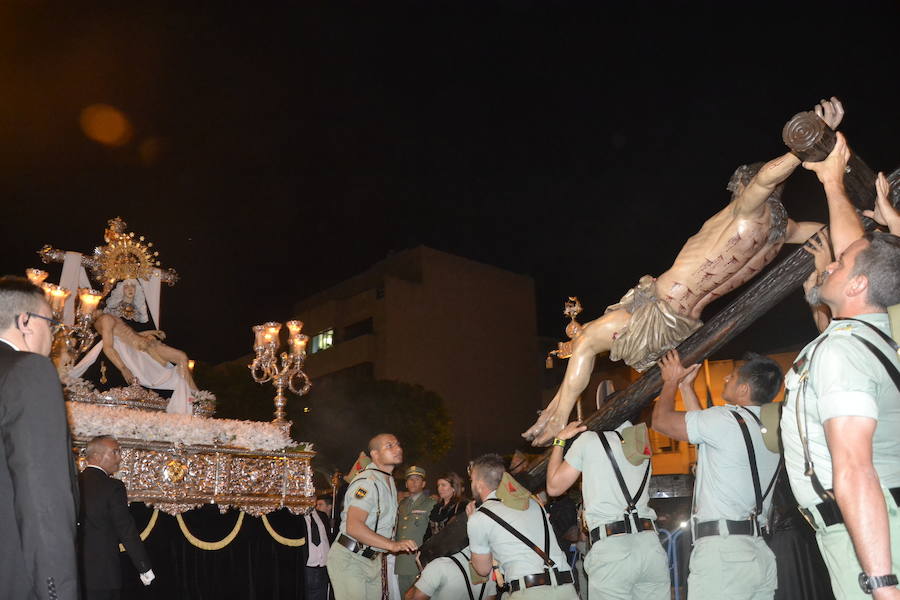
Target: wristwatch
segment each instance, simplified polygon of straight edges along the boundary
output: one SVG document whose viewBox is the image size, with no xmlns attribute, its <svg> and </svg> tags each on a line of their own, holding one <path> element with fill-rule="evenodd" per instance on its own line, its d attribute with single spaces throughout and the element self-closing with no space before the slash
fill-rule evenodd
<svg viewBox="0 0 900 600">
<path fill-rule="evenodd" d="M 896 574 L 892 574 L 879 576 L 870 576 L 863 572 L 861 572 L 858 579 L 860 586 L 864 593 L 868 594 L 872 594 L 875 589 L 888 586 L 894 586 L 898 585 L 898 578 Z"/>
</svg>

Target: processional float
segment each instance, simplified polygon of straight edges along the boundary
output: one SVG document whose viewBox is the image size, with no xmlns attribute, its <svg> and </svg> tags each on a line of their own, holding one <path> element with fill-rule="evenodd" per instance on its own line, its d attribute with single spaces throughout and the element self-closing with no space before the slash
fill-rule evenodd
<svg viewBox="0 0 900 600">
<path fill-rule="evenodd" d="M 63 323 L 55 333 L 51 355 L 63 383 L 75 452 L 81 464 L 85 444 L 96 435 L 108 434 L 117 437 L 122 447 L 121 470 L 115 475 L 125 483 L 130 502 L 142 502 L 156 510 L 177 516 L 206 504 L 215 504 L 223 514 L 230 508 L 261 518 L 274 539 L 289 545 L 300 545 L 302 540 L 287 540 L 274 532 L 264 515 L 283 507 L 296 515 L 310 511 L 316 500 L 311 468 L 312 444 L 295 442 L 289 435 L 290 423 L 285 420 L 285 388 L 302 395 L 311 388 L 303 369 L 307 337 L 301 333 L 302 322 L 288 321 L 290 354 L 284 352 L 278 365 L 279 323 L 270 323 L 254 328 L 256 358 L 250 366 L 256 382 L 273 381 L 277 390 L 275 421 L 255 422 L 214 418 L 215 395 L 196 388 L 191 373 L 193 365 L 184 352 L 163 343 L 164 335 L 159 329 L 160 284 L 173 285 L 179 277 L 173 269 L 162 270 L 152 243 L 126 230 L 126 223 L 117 217 L 108 222 L 103 244 L 89 254 L 61 251 L 46 245 L 38 253 L 44 263 L 63 263 L 60 284 L 47 283 L 47 272 L 29 268 L 26 273 L 32 282 L 43 287 L 55 319 Z M 165 398 L 155 390 L 170 390 L 173 397 Z M 119 372 L 125 385 L 113 385 Z M 147 537 L 156 513 L 142 536 Z M 92 369 L 97 377 L 87 378 Z"/>
</svg>

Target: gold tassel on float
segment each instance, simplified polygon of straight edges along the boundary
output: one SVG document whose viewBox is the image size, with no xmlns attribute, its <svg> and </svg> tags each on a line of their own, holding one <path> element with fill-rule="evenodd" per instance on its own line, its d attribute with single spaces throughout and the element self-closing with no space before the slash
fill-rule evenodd
<svg viewBox="0 0 900 600">
<path fill-rule="evenodd" d="M 154 509 L 148 524 L 140 534 L 139 534 L 141 541 L 145 541 L 154 527 L 157 521 L 158 515 L 158 509 Z M 119 544 L 119 552 L 125 552 L 125 547 L 121 544 Z"/>
<path fill-rule="evenodd" d="M 283 537 L 275 531 L 268 520 L 266 515 L 262 515 L 261 518 L 265 528 L 272 538 L 277 542 L 283 545 L 291 547 L 299 547 L 305 545 L 306 538 L 300 538 L 294 539 Z"/>
<path fill-rule="evenodd" d="M 237 535 L 242 525 L 245 513 L 240 511 L 237 521 L 233 529 L 225 538 L 218 542 L 207 542 L 199 539 L 192 535 L 185 524 L 181 514 L 176 515 L 176 519 L 183 535 L 194 546 L 203 550 L 219 550 L 225 547 L 231 543 Z"/>
</svg>

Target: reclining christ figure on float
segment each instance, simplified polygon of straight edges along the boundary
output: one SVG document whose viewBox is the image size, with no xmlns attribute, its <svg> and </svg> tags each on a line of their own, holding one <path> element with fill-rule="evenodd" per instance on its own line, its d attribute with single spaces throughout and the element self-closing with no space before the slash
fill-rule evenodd
<svg viewBox="0 0 900 600">
<path fill-rule="evenodd" d="M 609 352 L 611 360 L 622 360 L 638 371 L 643 371 L 654 365 L 663 354 L 679 344 L 703 324 L 700 319 L 703 308 L 714 300 L 742 285 L 762 270 L 777 254 L 784 243 L 804 243 L 824 225 L 805 221 L 799 224 L 788 218 L 780 199 L 784 181 L 802 162 L 790 152 L 767 163 L 738 167 L 726 188 L 733 193 L 730 203 L 704 223 L 700 230 L 686 242 L 670 269 L 657 278 L 647 275 L 616 304 L 608 307 L 603 316 L 585 325 L 572 341 L 572 352 L 563 381 L 556 395 L 532 427 L 521 435 L 536 446 L 547 445 L 567 423 L 573 407 L 589 381 L 597 355 Z M 814 110 L 832 129 L 836 128 L 845 113 L 838 98 L 820 102 Z"/>
<path fill-rule="evenodd" d="M 118 283 L 112 292 L 103 310 L 98 312 L 94 322 L 94 328 L 102 338 L 69 373 L 74 377 L 80 377 L 97 359 L 101 351 L 120 372 L 128 384 L 139 384 L 145 387 L 173 391 L 167 410 L 171 413 L 192 414 L 192 394 L 197 391 L 188 364 L 188 357 L 184 352 L 163 343 L 166 334 L 157 329 L 137 331 L 124 320 L 132 321 L 137 326 L 149 323 L 146 303 L 139 281 L 132 279 L 127 279 Z"/>
</svg>

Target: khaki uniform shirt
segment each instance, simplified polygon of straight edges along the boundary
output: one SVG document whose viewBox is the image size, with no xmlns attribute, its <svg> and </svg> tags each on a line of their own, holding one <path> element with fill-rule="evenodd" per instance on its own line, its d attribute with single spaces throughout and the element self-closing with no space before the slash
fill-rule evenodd
<svg viewBox="0 0 900 600">
<path fill-rule="evenodd" d="M 473 569 L 469 566 L 470 552 L 469 548 L 465 548 L 461 551 L 452 555 L 464 569 L 465 575 L 450 557 L 443 557 L 430 561 L 415 584 L 420 591 L 429 596 L 431 600 L 466 600 L 469 596 L 467 589 L 471 590 L 474 598 L 487 598 L 496 594 L 496 584 L 490 577 L 486 582 L 475 585 L 471 585 Z"/>
<path fill-rule="evenodd" d="M 735 412 L 744 419 L 751 437 L 756 459 L 761 492 L 764 493 L 775 475 L 780 455 L 770 452 L 765 446 L 760 427 L 755 419 L 746 412 L 752 412 L 759 419 L 760 407 L 727 405 L 686 412 L 685 417 L 689 442 L 699 445 L 696 480 L 694 492 L 694 515 L 697 522 L 723 519 L 734 520 L 746 520 L 755 508 L 756 500 L 746 443 L 738 422 L 731 413 Z M 771 492 L 764 501 L 760 521 L 763 525 L 772 497 Z"/>
<path fill-rule="evenodd" d="M 863 337 L 872 343 L 899 369 L 900 363 L 896 354 L 879 336 L 864 325 L 844 320 L 834 320 L 819 337 L 804 348 L 795 364 L 801 365 L 799 374 L 794 368 L 786 376 L 786 399 L 781 421 L 781 432 L 787 470 L 792 488 L 799 505 L 808 508 L 822 502 L 811 486 L 810 479 L 804 475 L 804 458 L 799 427 L 805 424 L 809 440 L 809 447 L 816 474 L 825 489 L 832 489 L 832 463 L 825 436 L 824 422 L 834 417 L 859 416 L 870 418 L 878 422 L 872 441 L 873 463 L 883 488 L 900 487 L 900 394 L 884 366 L 861 341 L 852 337 L 851 332 Z M 890 335 L 889 321 L 886 312 L 857 316 Z M 807 372 L 809 377 L 803 398 L 798 398 L 802 373 Z M 813 349 L 820 344 L 812 361 L 808 362 Z"/>
<path fill-rule="evenodd" d="M 397 518 L 397 493 L 393 477 L 370 464 L 357 475 L 350 484 L 345 494 L 343 511 L 341 517 L 340 532 L 347 535 L 346 529 L 348 512 L 350 507 L 358 507 L 367 513 L 365 524 L 369 529 L 386 538 L 392 539 Z"/>
<path fill-rule="evenodd" d="M 467 527 L 471 553 L 492 555 L 498 562 L 506 575 L 506 581 L 544 572 L 545 564 L 540 556 L 488 516 L 477 510 L 468 520 Z M 496 498 L 496 492 L 491 492 L 484 506 L 545 551 L 545 526 L 549 528 L 549 556 L 556 564 L 558 571 L 569 571 L 566 557 L 560 548 L 546 514 L 534 499 L 530 499 L 527 510 L 521 511 L 510 508 L 497 501 L 489 501 Z"/>
<path fill-rule="evenodd" d="M 605 435 L 630 494 L 635 494 L 640 486 L 647 468 L 646 462 L 638 466 L 632 465 L 625 457 L 620 439 L 614 432 L 597 432 L 587 431 L 580 435 L 565 454 L 565 461 L 583 474 L 582 488 L 585 506 L 585 519 L 590 529 L 609 523 L 623 520 L 627 503 L 601 441 L 598 435 Z M 656 519 L 656 514 L 648 505 L 649 497 L 649 477 L 653 473 L 651 468 L 647 483 L 636 503 L 638 513 L 640 518 Z M 633 426 L 627 420 L 616 431 Z"/>
</svg>

